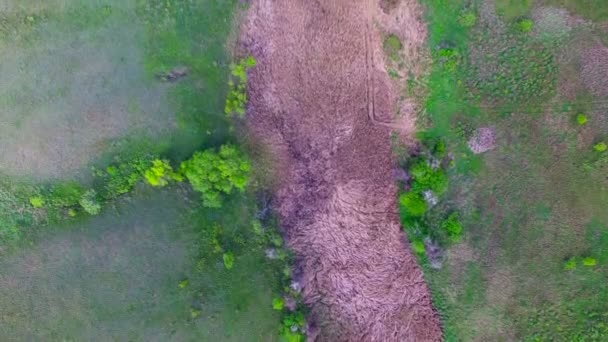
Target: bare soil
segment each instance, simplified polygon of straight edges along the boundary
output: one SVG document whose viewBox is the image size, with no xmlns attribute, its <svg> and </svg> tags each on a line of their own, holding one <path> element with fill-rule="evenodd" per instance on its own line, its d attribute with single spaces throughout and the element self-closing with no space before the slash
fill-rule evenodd
<svg viewBox="0 0 608 342">
<path fill-rule="evenodd" d="M 310 306 L 313 329 L 309 333 L 309 340 L 326 341 L 440 341 L 441 333 L 438 319 L 431 306 L 430 295 L 422 274 L 400 228 L 397 212 L 396 188 L 392 173 L 394 162 L 391 152 L 390 133 L 400 125 L 393 121 L 398 96 L 382 66 L 381 35 L 374 22 L 382 10 L 376 2 L 344 0 L 324 1 L 299 0 L 287 1 L 253 0 L 241 31 L 243 47 L 257 59 L 258 65 L 250 74 L 250 101 L 248 111 L 248 124 L 251 133 L 271 147 L 278 161 L 278 183 L 274 204 L 288 244 L 297 257 L 296 279 L 301 283 L 304 302 Z M 422 25 L 412 11 L 402 18 L 401 25 Z M 412 2 L 403 1 L 401 6 L 416 5 Z"/>
</svg>

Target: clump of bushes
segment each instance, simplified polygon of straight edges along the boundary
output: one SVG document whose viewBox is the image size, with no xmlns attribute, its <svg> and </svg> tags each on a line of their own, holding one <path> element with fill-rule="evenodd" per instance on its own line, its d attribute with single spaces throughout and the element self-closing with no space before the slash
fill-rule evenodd
<svg viewBox="0 0 608 342">
<path fill-rule="evenodd" d="M 401 221 L 408 234 L 413 252 L 420 256 L 424 256 L 426 252 L 425 240 L 434 241 L 443 244 L 458 242 L 461 238 L 464 231 L 457 212 L 450 212 L 446 204 L 442 204 L 440 200 L 448 188 L 448 178 L 445 170 L 452 164 L 447 154 L 447 147 L 443 140 L 426 139 L 420 148 L 421 150 L 418 154 L 411 157 L 406 167 L 409 171 L 410 178 L 407 184 L 400 184 L 406 189 L 399 194 L 399 204 Z"/>
<path fill-rule="evenodd" d="M 124 162 L 120 162 L 116 164 L 109 165 L 105 170 L 105 172 L 101 170 L 95 170 L 95 174 L 100 178 L 105 185 L 103 195 L 104 199 L 112 199 L 131 191 L 137 183 L 141 181 L 146 171 L 150 170 L 156 157 L 151 155 L 144 155 Z"/>
<path fill-rule="evenodd" d="M 245 106 L 247 102 L 246 86 L 247 84 L 247 70 L 255 66 L 256 62 L 255 58 L 251 56 L 240 60 L 239 63 L 231 65 L 231 76 L 228 82 L 229 88 L 230 89 L 227 96 L 225 106 L 225 114 L 228 115 L 236 114 L 241 117 L 245 114 Z"/>
<path fill-rule="evenodd" d="M 202 152 L 196 152 L 191 159 L 183 162 L 180 167 L 180 173 L 186 177 L 194 190 L 202 194 L 203 205 L 212 208 L 220 208 L 224 194 L 231 194 L 234 190 L 243 191 L 248 183 L 251 170 L 251 164 L 244 154 L 232 145 L 222 145 L 218 152 L 214 149 L 209 149 Z"/>
<path fill-rule="evenodd" d="M 564 262 L 564 270 L 568 271 L 575 270 L 579 261 L 583 266 L 588 267 L 593 267 L 597 265 L 597 259 L 593 257 L 590 256 L 584 257 L 582 259 L 575 257 L 577 256 L 572 256 Z"/>
<path fill-rule="evenodd" d="M 438 53 L 439 58 L 442 62 L 445 71 L 451 72 L 455 71 L 458 66 L 460 62 L 461 57 L 459 52 L 455 49 L 445 47 L 440 49 Z"/>
<path fill-rule="evenodd" d="M 410 168 L 410 172 L 413 180 L 412 185 L 412 190 L 419 192 L 426 190 L 430 190 L 438 196 L 440 196 L 447 190 L 448 180 L 444 170 L 438 167 L 437 169 L 433 169 L 428 161 L 419 161 Z"/>
</svg>

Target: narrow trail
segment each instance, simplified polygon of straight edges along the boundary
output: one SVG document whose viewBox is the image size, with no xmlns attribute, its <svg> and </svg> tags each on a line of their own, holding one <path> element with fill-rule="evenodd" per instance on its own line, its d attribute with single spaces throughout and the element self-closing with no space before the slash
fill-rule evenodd
<svg viewBox="0 0 608 342">
<path fill-rule="evenodd" d="M 428 289 L 399 225 L 396 200 L 397 190 L 392 175 L 393 162 L 390 143 L 390 131 L 400 127 L 391 120 L 397 96 L 391 91 L 390 80 L 376 58 L 381 55 L 381 37 L 373 22 L 378 6 L 373 0 L 292 1 L 252 0 L 241 30 L 242 47 L 257 58 L 258 64 L 249 75 L 250 95 L 247 123 L 251 134 L 270 147 L 277 160 L 279 178 L 273 206 L 279 217 L 287 243 L 296 255 L 295 277 L 301 283 L 303 300 L 311 309 L 312 326 L 308 338 L 318 341 L 439 341 L 442 336 L 438 320 L 432 308 Z"/>
</svg>

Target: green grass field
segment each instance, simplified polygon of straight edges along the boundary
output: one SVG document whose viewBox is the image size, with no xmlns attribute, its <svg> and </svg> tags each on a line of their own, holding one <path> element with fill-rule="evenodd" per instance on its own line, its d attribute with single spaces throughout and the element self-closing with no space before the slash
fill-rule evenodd
<svg viewBox="0 0 608 342">
<path fill-rule="evenodd" d="M 96 161 L 104 152 L 125 149 L 135 141 L 145 143 L 148 149 L 175 150 L 187 155 L 198 145 L 213 138 L 222 138 L 222 112 L 216 110 L 222 107 L 227 61 L 224 45 L 231 28 L 232 1 L 124 1 L 108 0 L 95 2 L 74 0 L 70 1 L 37 2 L 9 1 L 0 10 L 0 72 L 3 76 L 0 86 L 0 143 L 4 147 L 0 153 L 0 171 L 13 176 L 24 176 L 44 180 L 57 178 L 70 179 L 82 174 L 89 163 Z M 157 74 L 166 73 L 176 67 L 188 67 L 188 76 L 174 83 L 159 81 Z"/>
<path fill-rule="evenodd" d="M 210 242 L 205 237 L 214 214 L 199 208 L 196 197 L 189 198 L 174 189 L 160 193 L 147 189 L 98 216 L 42 233 L 31 247 L 24 248 L 0 261 L 0 341 L 41 340 L 52 341 L 114 340 L 147 341 L 153 340 L 252 341 L 274 341 L 277 335 L 278 313 L 271 306 L 273 295 L 278 290 L 272 266 L 265 259 L 263 250 L 253 248 L 251 243 L 243 242 L 239 244 L 233 269 L 225 269 L 220 255 L 208 254 L 200 250 L 209 248 Z M 248 238 L 249 223 L 240 203 L 224 209 L 219 223 L 225 226 L 222 239 Z M 189 279 L 185 289 L 178 286 L 183 279 Z M 198 317 L 192 318 L 192 309 L 201 311 Z"/>
<path fill-rule="evenodd" d="M 571 14 L 605 23 L 608 4 L 590 1 L 495 1 L 461 1 L 428 0 L 423 2 L 430 31 L 429 44 L 435 63 L 427 79 L 426 116 L 421 119 L 422 137 L 440 137 L 447 140 L 455 164 L 450 170 L 450 188 L 443 202 L 433 211 L 458 211 L 464 227 L 464 239 L 447 247 L 443 268 L 436 271 L 422 258 L 426 278 L 432 288 L 434 304 L 442 316 L 447 341 L 603 341 L 608 339 L 608 211 L 607 155 L 593 147 L 608 138 L 608 118 L 605 113 L 605 98 L 594 94 L 593 79 L 584 75 L 587 54 L 604 32 L 591 25 L 576 28 L 568 27 L 563 12 L 543 9 L 543 5 L 564 6 Z M 491 127 L 496 133 L 496 149 L 480 155 L 471 154 L 466 142 L 477 127 Z M 463 25 L 462 15 L 474 12 L 476 20 L 473 25 Z M 534 18 L 532 29 L 528 30 L 521 18 Z M 450 61 L 440 49 L 457 51 Z M 577 122 L 577 114 L 583 114 L 588 121 L 582 125 Z M 458 67 L 448 66 L 454 60 Z"/>
</svg>

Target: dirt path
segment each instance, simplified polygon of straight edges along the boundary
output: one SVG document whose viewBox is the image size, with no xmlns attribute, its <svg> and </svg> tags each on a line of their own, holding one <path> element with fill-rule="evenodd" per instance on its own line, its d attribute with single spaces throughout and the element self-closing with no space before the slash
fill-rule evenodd
<svg viewBox="0 0 608 342">
<path fill-rule="evenodd" d="M 436 341 L 442 338 L 438 320 L 431 306 L 429 293 L 421 273 L 400 229 L 396 209 L 396 189 L 392 175 L 393 162 L 390 147 L 390 132 L 397 95 L 392 89 L 381 60 L 380 36 L 370 18 L 378 8 L 374 2 L 346 0 L 319 1 L 307 0 L 278 1 L 253 0 L 242 30 L 244 47 L 257 58 L 259 64 L 250 75 L 250 101 L 248 121 L 251 132 L 273 148 L 280 165 L 280 179 L 274 203 L 289 245 L 297 256 L 297 277 L 303 288 L 303 298 L 310 307 L 318 341 Z"/>
</svg>

